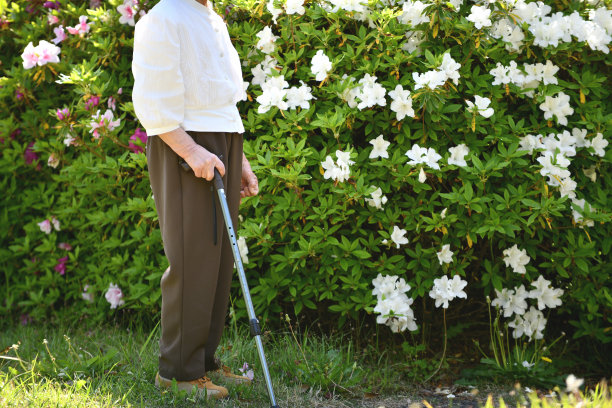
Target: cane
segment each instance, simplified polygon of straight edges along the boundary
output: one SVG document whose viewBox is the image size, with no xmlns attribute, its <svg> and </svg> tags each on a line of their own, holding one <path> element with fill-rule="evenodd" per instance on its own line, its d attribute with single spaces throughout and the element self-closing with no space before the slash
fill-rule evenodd
<svg viewBox="0 0 612 408">
<path fill-rule="evenodd" d="M 261 364 L 263 369 L 267 389 L 271 403 L 271 408 L 279 408 L 276 403 L 262 343 L 260 336 L 261 332 L 258 319 L 256 318 L 250 295 L 236 238 L 235 232 L 228 207 L 222 179 L 216 167 L 214 170 L 214 184 L 217 191 L 227 231 L 230 241 L 235 262 L 238 272 L 240 283 L 244 296 L 247 308 L 249 318 L 250 332 L 255 339 Z M 182 159 L 179 164 L 187 171 L 191 170 L 190 166 Z"/>
</svg>

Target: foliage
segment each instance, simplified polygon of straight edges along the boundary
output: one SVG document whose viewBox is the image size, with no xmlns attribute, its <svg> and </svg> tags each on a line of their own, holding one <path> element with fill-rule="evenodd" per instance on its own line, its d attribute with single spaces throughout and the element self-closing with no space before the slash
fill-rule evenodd
<svg viewBox="0 0 612 408">
<path fill-rule="evenodd" d="M 564 290 L 563 306 L 550 315 L 575 338 L 588 337 L 601 344 L 612 341 L 610 279 L 612 236 L 610 217 L 610 148 L 601 156 L 591 147 L 578 148 L 569 165 L 577 199 L 587 200 L 580 205 L 540 173 L 539 151 L 522 149 L 525 136 L 586 129 L 586 140 L 609 139 L 610 113 L 607 54 L 577 40 L 546 47 L 536 45 L 534 36 L 523 23 L 525 38 L 517 53 L 469 20 L 471 4 L 457 6 L 436 0 L 422 11 L 426 21 L 409 28 L 423 42 L 411 51 L 405 44 L 408 25 L 402 18 L 402 7 L 371 1 L 366 14 L 342 9 L 332 12 L 328 3 L 307 2 L 304 15 L 281 13 L 275 25 L 263 1 L 239 0 L 231 8 L 221 0 L 216 6 L 226 16 L 231 37 L 244 64 L 244 79 L 253 83 L 253 69 L 264 60 L 257 34 L 267 25 L 278 38 L 270 55 L 276 59 L 267 77 L 282 77 L 294 87 L 306 82 L 313 96 L 307 107 L 283 109 L 273 106 L 261 114 L 263 89 L 257 84 L 248 86 L 249 100 L 239 105 L 246 131 L 245 152 L 260 180 L 260 196 L 243 200 L 240 233 L 249 246 L 248 276 L 256 312 L 265 319 L 287 311 L 335 318 L 340 328 L 349 319 L 358 319 L 373 313 L 372 281 L 378 274 L 403 276 L 412 289 L 408 295 L 417 300 L 416 321 L 422 331 L 434 306 L 427 293 L 441 275 L 459 275 L 468 281 L 466 302 L 484 318 L 481 299 L 497 290 L 526 284 L 542 275 Z M 112 282 L 123 289 L 125 302 L 119 309 L 144 319 L 159 312 L 159 280 L 166 265 L 154 205 L 146 175 L 146 157 L 134 146 L 141 145 L 130 96 L 131 79 L 132 26 L 119 23 L 118 0 L 110 0 L 93 9 L 83 2 L 64 2 L 58 10 L 45 9 L 40 1 L 0 2 L 1 35 L 0 120 L 0 189 L 0 264 L 4 286 L 0 314 L 43 319 L 59 308 L 76 306 L 74 312 L 101 320 L 116 312 L 102 296 Z M 68 27 L 79 23 L 79 16 L 88 16 L 90 31 L 68 36 L 61 44 L 60 61 L 24 69 L 21 56 L 30 42 L 51 41 L 58 24 Z M 495 65 L 546 63 L 550 60 L 558 68 L 557 83 L 538 82 L 535 90 L 513 84 L 493 85 Z M 460 65 L 458 82 L 449 79 L 439 86 L 418 88 L 415 75 L 437 70 L 447 54 Z M 351 102 L 351 90 L 366 76 L 385 89 L 384 105 L 362 106 L 371 95 L 363 94 Z M 414 113 L 398 119 L 387 94 L 399 85 L 409 90 Z M 342 160 L 337 151 L 350 152 L 350 174 L 345 181 L 333 181 L 327 173 L 327 158 Z M 439 168 L 425 163 L 409 164 L 405 153 L 417 145 L 427 147 L 442 155 Z M 568 95 L 573 114 L 545 119 L 541 106 L 562 93 Z M 516 243 L 530 258 L 523 275 L 504 264 L 504 251 Z M 590 3 L 545 1 L 557 12 L 589 17 Z M 324 81 L 315 80 L 310 61 L 322 49 L 333 63 Z M 465 107 L 476 95 L 488 97 L 494 114 L 488 118 Z M 370 158 L 372 140 L 381 135 L 389 142 L 388 157 Z M 448 164 L 452 149 L 462 143 L 469 147 L 465 165 Z M 108 117 L 96 137 L 92 121 L 108 109 L 120 123 L 113 125 Z M 379 209 L 367 202 L 378 187 L 389 200 Z M 61 228 L 44 233 L 38 223 L 56 216 Z M 446 244 L 454 254 L 451 263 L 440 262 L 435 254 Z M 496 20 L 508 14 L 505 2 L 491 5 Z M 405 230 L 406 243 L 395 244 L 394 226 Z M 86 284 L 94 295 L 92 304 L 83 299 Z M 236 313 L 245 318 L 244 303 L 239 299 Z M 58 17 L 57 25 L 49 24 L 49 14 Z M 70 243 L 72 251 L 58 247 L 59 243 Z M 143 12 L 153 7 L 153 1 L 143 4 Z"/>
</svg>

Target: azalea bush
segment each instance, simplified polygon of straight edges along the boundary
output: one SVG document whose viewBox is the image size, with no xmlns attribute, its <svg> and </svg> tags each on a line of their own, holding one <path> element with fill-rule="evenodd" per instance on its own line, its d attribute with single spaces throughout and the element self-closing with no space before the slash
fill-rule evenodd
<svg viewBox="0 0 612 408">
<path fill-rule="evenodd" d="M 585 338 L 596 345 L 612 341 L 610 280 L 612 236 L 610 205 L 610 113 L 608 72 L 612 14 L 602 2 L 444 1 L 269 0 L 216 3 L 241 58 L 248 99 L 239 105 L 246 131 L 245 152 L 260 182 L 260 195 L 242 201 L 241 246 L 256 312 L 271 324 L 284 312 L 336 319 L 340 327 L 348 320 L 368 319 L 389 326 L 388 331 L 441 337 L 442 320 L 450 322 L 449 337 L 481 329 L 487 335 L 487 299 L 502 312 L 514 338 L 530 342 L 567 331 L 570 338 Z M 42 318 L 56 307 L 73 306 L 76 312 L 104 318 L 120 311 L 140 316 L 159 312 L 159 279 L 166 266 L 142 148 L 146 137 L 135 118 L 130 95 L 133 26 L 156 1 L 0 2 L 2 77 L 0 81 L 2 202 L 0 260 L 7 287 L 1 312 L 24 318 Z M 247 317 L 239 287 L 235 280 L 236 314 Z"/>
</svg>

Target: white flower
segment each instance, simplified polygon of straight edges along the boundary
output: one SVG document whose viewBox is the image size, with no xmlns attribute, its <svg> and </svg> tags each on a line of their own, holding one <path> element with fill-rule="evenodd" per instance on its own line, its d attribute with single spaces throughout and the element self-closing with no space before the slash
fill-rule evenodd
<svg viewBox="0 0 612 408">
<path fill-rule="evenodd" d="M 63 141 L 63 143 L 67 146 L 71 146 L 69 145 L 73 144 L 74 140 L 76 140 L 72 135 L 68 133 L 65 137 Z"/>
<path fill-rule="evenodd" d="M 379 157 L 385 158 L 389 158 L 388 154 L 387 149 L 391 143 L 383 139 L 384 138 L 382 134 L 375 139 L 370 140 L 369 143 L 373 145 L 373 149 L 370 153 L 369 158 L 372 159 Z"/>
<path fill-rule="evenodd" d="M 488 118 L 493 115 L 494 111 L 493 109 L 489 107 L 491 100 L 488 98 L 475 95 L 475 104 L 470 101 L 465 100 L 469 110 L 478 112 L 481 115 L 486 118 Z"/>
<path fill-rule="evenodd" d="M 369 205 L 374 207 L 378 209 L 382 209 L 382 205 L 386 203 L 387 201 L 387 197 L 383 195 L 382 191 L 380 187 L 379 186 L 376 190 L 371 193 L 371 198 L 365 198 L 365 200 Z M 371 186 L 374 187 L 376 186 Z"/>
<path fill-rule="evenodd" d="M 407 297 L 406 292 L 410 290 L 410 285 L 407 284 L 404 279 L 396 276 L 383 276 L 379 273 L 377 277 L 371 283 L 375 286 L 371 293 L 376 296 L 378 302 L 374 311 L 380 314 L 377 318 L 377 323 L 389 325 L 392 331 L 396 333 L 404 331 L 407 329 L 413 331 L 417 329 L 413 312 L 410 307 L 414 300 Z"/>
<path fill-rule="evenodd" d="M 536 364 L 534 363 L 530 363 L 527 361 L 523 361 L 522 364 L 523 367 L 527 368 L 527 370 L 528 370 Z"/>
<path fill-rule="evenodd" d="M 307 86 L 304 82 L 300 80 L 301 86 L 299 87 L 292 87 L 287 90 L 287 101 L 288 109 L 293 109 L 299 106 L 303 109 L 309 109 L 310 105 L 309 100 L 315 99 L 311 93 L 311 88 Z"/>
<path fill-rule="evenodd" d="M 545 102 L 539 105 L 540 109 L 544 112 L 544 119 L 551 119 L 553 115 L 556 116 L 558 124 L 567 125 L 567 120 L 566 116 L 573 114 L 574 110 L 570 107 L 569 103 L 570 97 L 563 92 L 559 92 L 556 97 L 548 96 L 545 97 Z"/>
<path fill-rule="evenodd" d="M 539 339 L 543 338 L 543 332 L 547 321 L 544 317 L 543 313 L 531 306 L 529 311 L 522 316 L 518 315 L 516 316 L 514 321 L 510 322 L 508 325 L 513 328 L 513 338 L 518 338 L 524 335 L 528 336 L 530 341 L 532 338 Z"/>
<path fill-rule="evenodd" d="M 289 15 L 294 14 L 298 14 L 302 15 L 305 13 L 305 9 L 303 5 L 304 4 L 304 0 L 287 0 L 286 3 L 286 13 Z"/>
<path fill-rule="evenodd" d="M 586 139 L 587 131 L 588 130 L 584 129 L 573 128 L 572 131 L 572 136 L 575 138 L 576 142 L 576 147 L 590 147 L 591 143 L 590 140 Z"/>
<path fill-rule="evenodd" d="M 440 213 L 442 219 L 444 219 L 446 216 L 447 209 L 446 207 L 441 211 L 441 215 Z"/>
<path fill-rule="evenodd" d="M 402 119 L 407 116 L 413 117 L 415 113 L 412 107 L 412 98 L 409 96 L 411 95 L 409 90 L 404 90 L 402 86 L 398 84 L 394 90 L 389 92 L 389 96 L 393 99 L 392 100 L 390 107 L 393 112 L 396 112 L 396 117 L 398 121 Z"/>
<path fill-rule="evenodd" d="M 270 0 L 266 3 L 266 7 L 268 11 L 272 14 L 272 17 L 274 24 L 277 24 L 277 20 L 278 16 L 282 13 L 282 9 L 278 8 L 276 8 L 274 4 L 274 0 Z"/>
<path fill-rule="evenodd" d="M 537 299 L 538 305 L 538 309 L 542 310 L 547 307 L 550 308 L 554 308 L 562 304 L 560 297 L 564 292 L 562 289 L 557 289 L 550 287 L 550 281 L 546 280 L 541 274 L 537 280 L 531 283 L 531 287 L 532 286 L 536 288 L 529 292 L 529 298 Z"/>
<path fill-rule="evenodd" d="M 426 174 L 423 168 L 421 167 L 420 169 L 418 178 L 419 182 L 424 183 L 426 183 L 425 182 L 427 178 Z"/>
<path fill-rule="evenodd" d="M 402 14 L 398 18 L 403 24 L 407 24 L 415 27 L 419 24 L 429 22 L 429 18 L 426 14 L 425 16 L 424 9 L 429 5 L 418 0 L 413 2 L 413 1 L 408 0 L 403 3 L 402 10 Z"/>
<path fill-rule="evenodd" d="M 449 52 L 446 52 L 443 56 L 442 62 L 438 68 L 438 70 L 446 75 L 446 80 L 451 79 L 457 86 L 460 75 L 458 71 L 461 65 L 454 60 L 451 56 Z"/>
<path fill-rule="evenodd" d="M 435 299 L 435 306 L 438 307 L 448 308 L 448 302 L 457 297 L 467 298 L 467 294 L 462 289 L 467 285 L 466 281 L 461 279 L 459 275 L 455 275 L 451 281 L 446 275 L 442 277 L 434 280 L 434 285 L 429 294 L 431 298 Z"/>
<path fill-rule="evenodd" d="M 430 167 L 436 169 L 440 169 L 438 162 L 441 157 L 433 148 L 422 148 L 417 145 L 419 144 L 414 144 L 411 149 L 407 151 L 405 155 L 411 159 L 406 163 L 410 165 L 415 165 L 421 163 L 426 163 Z"/>
<path fill-rule="evenodd" d="M 475 5 L 471 7 L 471 14 L 467 18 L 467 20 L 473 22 L 478 30 L 486 26 L 490 26 L 493 24 L 489 18 L 491 14 L 491 10 L 485 7 L 477 6 Z"/>
<path fill-rule="evenodd" d="M 323 50 L 318 50 L 314 57 L 312 58 L 311 63 L 311 71 L 315 76 L 316 81 L 323 81 L 327 77 L 328 73 L 332 68 L 332 63 L 328 56 L 325 55 Z"/>
<path fill-rule="evenodd" d="M 377 77 L 367 74 L 358 82 L 361 86 L 357 96 L 361 101 L 356 107 L 361 110 L 365 108 L 373 107 L 375 105 L 386 106 L 386 101 L 385 97 L 386 91 L 384 87 L 376 82 Z"/>
<path fill-rule="evenodd" d="M 59 159 L 55 153 L 51 153 L 49 157 L 47 162 L 48 166 L 55 168 L 59 165 Z"/>
<path fill-rule="evenodd" d="M 529 264 L 530 258 L 527 254 L 526 250 L 519 250 L 516 244 L 514 244 L 513 247 L 503 250 L 504 260 L 505 264 L 512 267 L 515 273 L 525 274 L 526 272 L 525 265 Z"/>
<path fill-rule="evenodd" d="M 110 283 L 107 291 L 105 295 L 106 300 L 110 303 L 110 309 L 114 309 L 124 304 L 125 302 L 123 299 L 123 294 L 121 290 L 116 284 Z"/>
<path fill-rule="evenodd" d="M 504 309 L 504 311 L 508 308 L 512 300 L 514 290 L 509 290 L 503 287 L 501 292 L 495 289 L 496 297 L 491 303 L 492 306 L 496 307 L 498 306 Z M 504 313 L 504 316 L 507 317 L 511 316 L 511 312 L 507 315 Z"/>
<path fill-rule="evenodd" d="M 248 262 L 248 247 L 245 238 L 241 236 L 241 237 L 238 238 L 237 242 L 241 259 L 243 264 L 247 264 Z"/>
<path fill-rule="evenodd" d="M 566 378 L 566 386 L 567 392 L 571 393 L 575 393 L 579 392 L 580 385 L 581 387 L 584 382 L 584 379 L 577 378 L 575 375 L 571 374 Z"/>
<path fill-rule="evenodd" d="M 469 153 L 469 149 L 463 142 L 457 146 L 448 148 L 451 154 L 447 161 L 450 166 L 452 164 L 465 167 L 468 164 L 465 160 L 465 156 Z"/>
<path fill-rule="evenodd" d="M 271 74 L 273 70 L 277 63 L 276 59 L 269 55 L 266 55 L 263 61 L 255 66 L 251 71 L 253 76 L 252 84 L 256 85 L 260 85 L 264 83 Z"/>
<path fill-rule="evenodd" d="M 520 139 L 520 146 L 519 150 L 525 150 L 532 154 L 535 149 L 540 149 L 544 147 L 541 141 L 542 135 L 540 134 L 536 136 L 529 134 Z"/>
<path fill-rule="evenodd" d="M 590 143 L 594 150 L 596 155 L 603 157 L 605 154 L 605 147 L 608 146 L 609 142 L 605 139 L 603 138 L 603 134 L 601 133 L 597 133 L 596 137 L 591 140 Z"/>
<path fill-rule="evenodd" d="M 282 110 L 288 110 L 288 103 L 284 100 L 288 93 L 286 88 L 290 85 L 285 80 L 283 74 L 275 77 L 268 77 L 265 82 L 261 85 L 263 93 L 256 98 L 256 101 L 261 104 L 258 108 L 258 114 L 266 113 L 273 105 Z"/>
<path fill-rule="evenodd" d="M 572 210 L 572 211 L 574 222 L 579 223 L 582 228 L 584 225 L 588 226 L 592 226 L 594 225 L 594 221 L 590 219 L 584 219 L 583 221 L 583 217 L 581 213 L 573 209 Z M 586 201 L 585 199 L 572 199 L 572 203 L 578 206 L 584 210 L 584 208 Z M 592 213 L 595 210 L 589 205 L 589 207 Z"/>
<path fill-rule="evenodd" d="M 56 217 L 54 216 L 51 217 L 51 222 L 53 226 L 56 231 L 60 231 L 60 224 Z"/>
<path fill-rule="evenodd" d="M 355 163 L 349 158 L 351 153 L 338 150 L 336 151 L 337 163 L 328 155 L 325 161 L 321 163 L 321 164 L 325 171 L 324 176 L 325 179 L 331 178 L 339 182 L 342 182 L 346 180 L 350 177 L 350 165 Z"/>
<path fill-rule="evenodd" d="M 91 303 L 92 302 L 94 301 L 93 294 L 89 292 L 88 293 L 89 286 L 90 285 L 86 284 L 83 289 L 82 296 L 83 299 Z"/>
<path fill-rule="evenodd" d="M 445 72 L 440 71 L 436 70 L 432 70 L 426 72 L 422 74 L 415 72 L 412 73 L 415 84 L 414 90 L 426 87 L 432 90 L 439 86 L 443 86 L 447 79 Z"/>
<path fill-rule="evenodd" d="M 274 35 L 272 32 L 271 27 L 267 26 L 255 35 L 260 39 L 256 45 L 256 47 L 262 51 L 263 53 L 268 54 L 274 51 L 275 46 L 274 41 L 280 37 Z"/>
<path fill-rule="evenodd" d="M 406 244 L 409 242 L 407 238 L 403 235 L 407 234 L 405 229 L 401 229 L 397 226 L 393 226 L 393 231 L 391 235 L 391 240 L 396 244 L 396 248 L 400 248 L 400 245 Z"/>
<path fill-rule="evenodd" d="M 450 244 L 445 244 L 439 252 L 437 252 L 437 256 L 441 265 L 444 263 L 451 263 L 452 261 L 452 257 L 453 253 L 450 249 Z"/>
</svg>

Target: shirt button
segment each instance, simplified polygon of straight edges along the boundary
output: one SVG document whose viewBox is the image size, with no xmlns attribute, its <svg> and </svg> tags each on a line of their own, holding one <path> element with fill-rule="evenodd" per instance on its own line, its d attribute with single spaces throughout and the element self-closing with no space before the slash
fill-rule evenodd
<svg viewBox="0 0 612 408">
<path fill-rule="evenodd" d="M 221 59 L 222 58 L 224 57 L 224 53 L 222 51 L 220 54 Z"/>
<path fill-rule="evenodd" d="M 216 26 L 214 29 L 215 32 L 219 32 L 219 30 Z"/>
</svg>

